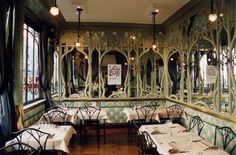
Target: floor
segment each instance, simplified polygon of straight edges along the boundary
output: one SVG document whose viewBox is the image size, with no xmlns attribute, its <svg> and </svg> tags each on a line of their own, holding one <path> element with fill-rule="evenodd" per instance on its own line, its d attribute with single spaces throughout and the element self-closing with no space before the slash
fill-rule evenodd
<svg viewBox="0 0 236 155">
<path fill-rule="evenodd" d="M 80 142 L 76 142 L 71 146 L 69 147 L 70 151 L 69 155 L 138 155 L 138 148 L 135 142 L 135 140 L 134 136 L 129 136 L 128 138 L 128 129 L 126 128 L 113 128 L 109 129 L 106 129 L 106 142 L 104 145 L 102 137 L 100 147 L 98 150 L 95 137 L 89 137 L 88 142 L 85 147 L 84 149 L 78 143 Z"/>
</svg>

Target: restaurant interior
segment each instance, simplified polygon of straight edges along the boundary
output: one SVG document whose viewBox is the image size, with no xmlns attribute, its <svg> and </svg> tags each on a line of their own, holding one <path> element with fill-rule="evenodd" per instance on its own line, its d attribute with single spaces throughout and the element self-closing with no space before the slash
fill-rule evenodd
<svg viewBox="0 0 236 155">
<path fill-rule="evenodd" d="M 0 0 L 0 155 L 108 155 L 172 155 L 236 155 L 236 0 L 105 0 Z"/>
</svg>

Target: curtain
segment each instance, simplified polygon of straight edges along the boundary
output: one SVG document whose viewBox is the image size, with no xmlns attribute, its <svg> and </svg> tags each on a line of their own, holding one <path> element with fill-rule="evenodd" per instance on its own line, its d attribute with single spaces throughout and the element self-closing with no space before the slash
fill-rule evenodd
<svg viewBox="0 0 236 155">
<path fill-rule="evenodd" d="M 48 50 L 48 26 L 44 23 L 42 27 L 42 30 L 40 34 L 40 41 L 39 60 L 39 79 L 40 85 L 44 93 L 46 100 L 45 109 L 50 108 L 52 105 L 53 107 L 50 90 L 52 74 L 53 62 L 53 57 L 51 52 L 55 52 L 54 51 Z"/>
<path fill-rule="evenodd" d="M 12 80 L 13 74 L 13 59 L 14 55 L 13 46 L 14 35 L 13 31 L 14 27 L 14 13 L 15 9 L 14 2 L 13 0 L 2 0 L 0 4 L 0 138 L 0 145 L 2 146 L 9 137 L 10 133 L 11 133 L 14 122 L 15 114 L 14 116 L 13 93 L 13 84 Z"/>
</svg>

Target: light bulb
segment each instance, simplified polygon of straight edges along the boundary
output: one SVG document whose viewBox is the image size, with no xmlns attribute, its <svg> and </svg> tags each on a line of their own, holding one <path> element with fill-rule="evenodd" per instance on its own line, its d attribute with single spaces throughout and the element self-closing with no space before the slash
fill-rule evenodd
<svg viewBox="0 0 236 155">
<path fill-rule="evenodd" d="M 76 42 L 76 46 L 79 47 L 80 47 L 80 42 Z"/>
<path fill-rule="evenodd" d="M 156 49 L 157 47 L 156 43 L 155 45 L 154 43 L 152 46 L 153 49 Z"/>
<path fill-rule="evenodd" d="M 59 8 L 56 6 L 54 6 L 50 8 L 50 12 L 53 16 L 57 16 L 59 13 Z"/>
<path fill-rule="evenodd" d="M 216 21 L 217 17 L 217 14 L 213 13 L 211 14 L 209 14 L 208 19 L 212 22 Z"/>
</svg>

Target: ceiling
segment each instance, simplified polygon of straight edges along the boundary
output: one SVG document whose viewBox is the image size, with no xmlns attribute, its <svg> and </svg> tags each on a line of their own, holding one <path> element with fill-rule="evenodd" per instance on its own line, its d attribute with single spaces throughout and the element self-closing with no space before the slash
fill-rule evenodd
<svg viewBox="0 0 236 155">
<path fill-rule="evenodd" d="M 129 23 L 144 24 L 148 24 L 152 23 L 151 14 L 155 9 L 159 10 L 156 20 L 157 24 L 161 24 L 178 10 L 191 0 L 57 0 L 57 4 L 63 16 L 67 22 L 78 22 L 78 17 L 77 13 L 76 8 L 79 4 L 84 10 L 81 16 L 81 22 L 99 22 L 120 23 Z"/>
</svg>

